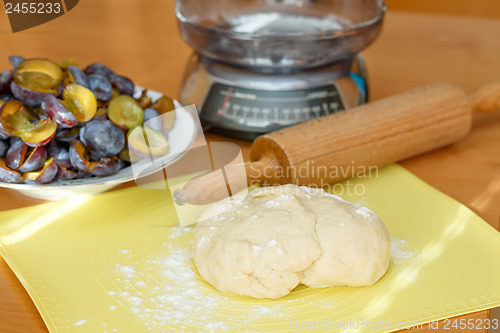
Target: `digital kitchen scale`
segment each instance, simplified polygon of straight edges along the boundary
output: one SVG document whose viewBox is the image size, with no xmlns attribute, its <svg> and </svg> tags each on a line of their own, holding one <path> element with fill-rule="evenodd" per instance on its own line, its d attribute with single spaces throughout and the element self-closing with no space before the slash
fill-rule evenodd
<svg viewBox="0 0 500 333">
<path fill-rule="evenodd" d="M 365 64 L 359 52 L 371 43 L 379 34 L 385 9 L 384 0 L 215 0 L 209 1 L 177 0 L 176 10 L 181 36 L 195 51 L 188 64 L 181 92 L 181 100 L 186 105 L 196 104 L 205 129 L 210 128 L 231 136 L 252 140 L 258 135 L 351 108 L 367 101 L 368 97 Z"/>
</svg>

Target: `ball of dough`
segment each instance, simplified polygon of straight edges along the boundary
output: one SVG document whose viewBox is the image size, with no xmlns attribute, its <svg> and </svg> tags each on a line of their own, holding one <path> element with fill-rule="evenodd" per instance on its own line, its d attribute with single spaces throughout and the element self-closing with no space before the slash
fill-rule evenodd
<svg viewBox="0 0 500 333">
<path fill-rule="evenodd" d="M 239 202 L 231 209 L 199 223 L 195 229 L 193 241 L 193 258 L 200 275 L 217 289 L 223 292 L 260 298 L 278 298 L 286 295 L 299 284 L 304 270 L 320 257 L 321 251 L 316 232 L 315 216 L 302 205 L 300 198 L 290 194 L 285 189 L 273 188 L 262 188 L 253 191 L 243 200 Z M 213 206 L 210 210 L 218 210 Z M 228 202 L 216 204 L 224 205 Z"/>
<path fill-rule="evenodd" d="M 230 207 L 227 199 L 211 206 L 195 230 L 193 240 L 193 254 L 194 262 L 201 276 L 220 291 L 259 298 L 278 298 L 286 295 L 300 283 L 316 288 L 341 285 L 354 286 L 364 286 L 374 284 L 387 270 L 390 257 L 390 244 L 389 233 L 380 219 L 368 209 L 351 204 L 322 190 L 291 185 L 256 189 Z"/>
</svg>

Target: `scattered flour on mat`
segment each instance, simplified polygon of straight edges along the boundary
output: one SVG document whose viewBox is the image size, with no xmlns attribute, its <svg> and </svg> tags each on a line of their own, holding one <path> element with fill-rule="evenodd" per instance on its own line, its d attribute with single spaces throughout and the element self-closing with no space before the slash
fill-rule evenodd
<svg viewBox="0 0 500 333">
<path fill-rule="evenodd" d="M 125 266 L 120 266 L 120 269 L 123 275 L 125 275 L 125 277 L 129 279 L 134 277 L 135 275 L 135 269 L 133 266 L 127 265 L 123 265 Z"/>
<path fill-rule="evenodd" d="M 83 319 L 76 321 L 74 325 L 75 326 L 80 326 L 86 323 L 87 321 L 86 319 Z"/>
<path fill-rule="evenodd" d="M 160 331 L 167 327 L 181 330 L 190 331 L 193 326 L 204 332 L 208 331 L 215 332 L 237 328 L 250 331 L 250 327 L 244 327 L 261 318 L 269 317 L 286 319 L 291 310 L 287 310 L 283 303 L 275 303 L 271 305 L 261 305 L 257 299 L 254 303 L 242 302 L 235 305 L 234 300 L 216 291 L 201 279 L 196 273 L 189 249 L 183 248 L 175 242 L 167 242 L 162 244 L 162 253 L 158 253 L 156 260 L 146 260 L 148 272 L 141 272 L 140 268 L 133 265 L 117 265 L 112 272 L 116 282 L 125 281 L 123 290 L 112 290 L 108 293 L 119 301 L 132 312 L 136 315 L 139 322 L 152 331 Z M 189 227 L 174 227 L 169 237 L 174 239 L 191 233 L 193 229 Z M 121 250 L 121 253 L 132 253 Z M 245 316 L 240 315 L 245 312 Z"/>
<path fill-rule="evenodd" d="M 257 299 L 254 303 L 242 302 L 235 303 L 234 299 L 216 291 L 199 277 L 192 262 L 190 251 L 175 242 L 165 242 L 155 258 L 148 257 L 146 261 L 147 269 L 129 263 L 125 265 L 117 264 L 111 272 L 116 282 L 123 282 L 121 290 L 110 290 L 109 294 L 136 315 L 137 322 L 154 332 L 163 330 L 168 327 L 173 330 L 190 331 L 195 327 L 202 332 L 216 332 L 233 329 L 251 330 L 253 322 L 266 317 L 287 319 L 298 307 L 289 303 L 301 304 L 305 299 L 296 299 L 276 302 L 270 305 L 261 305 Z M 420 265 L 419 252 L 413 251 L 405 239 L 391 238 L 391 259 L 398 278 L 416 279 Z M 169 237 L 173 239 L 191 234 L 193 229 L 189 227 L 174 227 Z M 336 305 L 335 296 L 322 302 L 315 303 L 315 307 L 335 309 Z M 132 250 L 121 250 L 121 254 L 133 256 Z M 83 325 L 87 321 L 83 319 L 76 322 L 75 326 Z M 114 310 L 117 306 L 111 305 L 108 310 Z M 268 246 L 277 246 L 272 240 Z M 255 253 L 261 249 L 254 248 Z"/>
<path fill-rule="evenodd" d="M 418 251 L 413 250 L 409 243 L 404 239 L 391 238 L 391 259 L 393 262 L 393 266 L 398 278 L 413 281 L 417 280 L 421 265 L 420 264 L 420 255 Z"/>
<path fill-rule="evenodd" d="M 171 230 L 170 238 L 174 239 L 187 233 L 192 231 L 194 229 L 191 227 L 184 227 L 178 226 L 176 227 L 172 227 L 172 232 Z"/>
<path fill-rule="evenodd" d="M 410 262 L 415 263 L 415 262 L 419 255 L 417 251 L 410 250 L 411 247 L 405 239 L 391 238 L 391 257 L 395 264 L 404 264 Z"/>
</svg>

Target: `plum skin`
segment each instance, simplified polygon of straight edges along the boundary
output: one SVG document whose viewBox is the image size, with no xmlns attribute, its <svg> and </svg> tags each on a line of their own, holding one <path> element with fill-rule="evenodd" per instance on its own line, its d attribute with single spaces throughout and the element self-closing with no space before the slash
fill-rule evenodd
<svg viewBox="0 0 500 333">
<path fill-rule="evenodd" d="M 19 100 L 25 104 L 32 107 L 36 107 L 40 106 L 46 94 L 53 94 L 54 96 L 57 94 L 50 92 L 44 92 L 38 91 L 24 87 L 18 84 L 11 80 L 10 85 L 12 94 Z"/>
<path fill-rule="evenodd" d="M 5 141 L 6 140 L 0 139 L 0 157 L 4 157 L 9 148 L 9 144 Z"/>
<path fill-rule="evenodd" d="M 157 131 L 162 132 L 164 128 L 163 121 L 162 117 L 160 115 L 155 109 L 151 108 L 148 108 L 144 109 L 144 125 L 149 127 Z"/>
<path fill-rule="evenodd" d="M 10 83 L 12 79 L 12 76 L 9 70 L 4 70 L 4 71 L 0 73 L 0 93 L 10 93 L 9 88 Z"/>
<path fill-rule="evenodd" d="M 107 76 L 107 77 L 109 81 L 112 85 L 114 87 L 121 93 L 119 94 L 131 96 L 134 94 L 135 86 L 133 82 L 128 78 L 123 76 L 112 73 L 108 75 Z"/>
<path fill-rule="evenodd" d="M 89 88 L 94 94 L 96 98 L 102 101 L 109 101 L 112 96 L 112 86 L 110 82 L 104 76 L 97 74 L 92 74 L 88 76 Z"/>
<path fill-rule="evenodd" d="M 29 172 L 24 174 L 22 178 L 26 184 L 45 184 L 51 182 L 55 177 L 58 171 L 58 167 L 54 159 L 52 158 L 45 162 L 43 169 L 37 172 Z"/>
<path fill-rule="evenodd" d="M 73 78 L 73 82 L 71 83 L 75 83 L 85 87 L 85 88 L 89 88 L 89 84 L 87 76 L 80 68 L 72 65 L 68 65 L 67 68 L 68 72 L 70 73 Z"/>
<path fill-rule="evenodd" d="M 70 180 L 74 179 L 78 177 L 78 173 L 68 169 L 68 168 L 63 167 L 65 166 L 58 165 L 58 170 L 55 178 L 61 180 Z"/>
<path fill-rule="evenodd" d="M 34 171 L 39 169 L 42 168 L 47 158 L 47 150 L 43 146 L 41 147 L 34 148 L 34 149 L 24 162 L 17 170 L 22 173 L 25 173 Z"/>
<path fill-rule="evenodd" d="M 76 126 L 78 122 L 75 116 L 63 106 L 59 100 L 54 96 L 50 94 L 46 94 L 43 99 L 41 103 L 42 108 L 49 117 L 62 127 L 67 128 L 72 128 Z"/>
<path fill-rule="evenodd" d="M 9 61 L 14 68 L 17 68 L 19 64 L 26 60 L 24 57 L 16 55 L 13 55 L 8 57 Z"/>
<path fill-rule="evenodd" d="M 4 182 L 11 183 L 22 183 L 21 174 L 7 167 L 3 158 L 0 158 L 0 180 Z"/>
<path fill-rule="evenodd" d="M 69 153 L 65 148 L 59 147 L 56 146 L 49 149 L 49 153 L 48 154 L 49 158 L 53 157 L 58 165 L 58 166 L 66 168 L 71 168 L 72 165 L 70 160 Z"/>
<path fill-rule="evenodd" d="M 114 73 L 114 72 L 105 65 L 100 63 L 92 63 L 84 70 L 85 74 L 89 75 L 96 74 L 104 76 L 107 76 Z"/>
<path fill-rule="evenodd" d="M 85 172 L 87 171 L 87 167 L 89 163 L 85 157 L 85 148 L 83 144 L 78 140 L 75 140 L 71 146 L 70 145 L 69 154 L 70 161 L 72 165 L 72 166 L 81 171 Z"/>
<path fill-rule="evenodd" d="M 113 157 L 105 157 L 101 158 L 98 162 L 91 162 L 88 168 L 92 175 L 101 177 L 116 174 L 120 170 L 121 164 L 119 158 L 115 156 Z"/>
<path fill-rule="evenodd" d="M 1 123 L 0 121 L 0 139 L 5 140 L 3 139 L 7 139 L 11 137 L 13 136 L 7 132 Z"/>
<path fill-rule="evenodd" d="M 22 140 L 18 138 L 14 138 L 14 139 L 6 153 L 6 164 L 9 168 L 14 170 L 19 168 L 23 163 L 26 156 L 27 150 L 27 146 Z"/>
<path fill-rule="evenodd" d="M 111 121 L 104 119 L 96 119 L 88 122 L 81 131 L 80 136 L 85 143 L 90 152 L 93 159 L 98 160 L 102 157 L 109 157 L 117 155 L 125 147 L 125 137 L 122 131 L 114 125 Z"/>
</svg>

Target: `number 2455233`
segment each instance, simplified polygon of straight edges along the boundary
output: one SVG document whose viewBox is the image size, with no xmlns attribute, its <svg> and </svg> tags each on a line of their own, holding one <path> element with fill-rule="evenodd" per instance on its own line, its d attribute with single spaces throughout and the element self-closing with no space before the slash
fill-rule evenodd
<svg viewBox="0 0 500 333">
<path fill-rule="evenodd" d="M 62 12 L 61 3 L 57 2 L 52 3 L 50 2 L 36 2 L 38 3 L 32 2 L 28 3 L 28 2 L 21 3 L 17 2 L 15 4 L 10 2 L 6 2 L 6 13 L 9 14 L 53 14 L 58 14 Z"/>
</svg>

